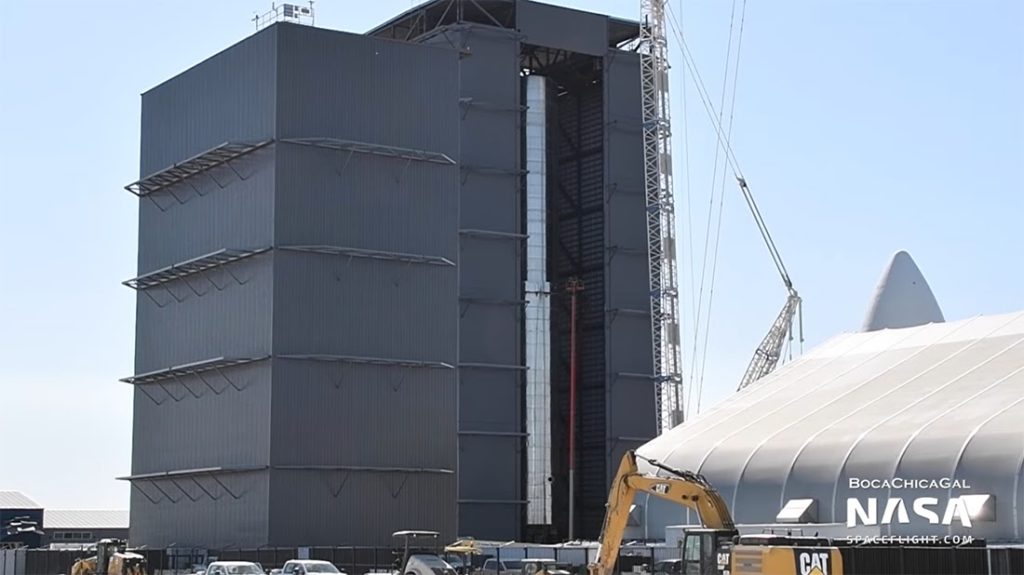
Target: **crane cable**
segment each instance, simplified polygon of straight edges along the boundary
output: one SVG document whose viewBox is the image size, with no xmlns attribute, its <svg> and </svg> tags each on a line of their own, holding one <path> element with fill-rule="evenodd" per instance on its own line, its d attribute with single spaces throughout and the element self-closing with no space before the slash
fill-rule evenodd
<svg viewBox="0 0 1024 575">
<path fill-rule="evenodd" d="M 703 295 L 715 195 L 719 154 L 724 147 L 726 154 L 725 161 L 737 179 L 741 178 L 739 167 L 729 141 L 733 122 L 743 35 L 745 20 L 746 0 L 743 1 L 739 31 L 737 39 L 736 62 L 733 72 L 733 87 L 731 96 L 728 132 L 724 135 L 720 116 L 724 110 L 725 97 L 731 60 L 732 41 L 735 19 L 735 0 L 733 0 L 728 44 L 720 108 L 724 108 L 716 117 L 706 89 L 683 37 L 680 24 L 670 4 L 668 4 L 668 22 L 682 49 L 685 64 L 694 80 L 700 98 L 718 136 L 707 225 L 701 274 L 701 288 L 698 296 L 694 327 L 693 363 L 691 363 L 691 385 L 697 372 L 697 411 L 701 402 L 707 354 L 709 333 L 722 223 L 725 178 L 723 174 L 719 199 L 719 210 L 712 262 L 712 274 L 707 305 L 702 356 L 699 368 L 696 361 L 699 333 L 701 328 L 700 317 L 703 312 Z M 692 404 L 692 385 L 686 403 L 688 409 Z"/>
<path fill-rule="evenodd" d="M 719 146 L 723 147 L 726 153 L 726 158 L 734 176 L 740 179 L 743 175 L 729 141 L 723 134 L 722 127 L 715 117 L 714 108 L 711 103 L 701 76 L 693 60 L 685 40 L 682 36 L 673 10 L 669 3 L 667 12 L 669 19 L 669 27 L 674 34 L 682 49 L 685 64 L 690 73 L 704 108 L 716 132 Z"/>
<path fill-rule="evenodd" d="M 713 171 L 709 199 L 709 204 L 703 249 L 702 264 L 700 275 L 700 287 L 697 297 L 698 308 L 694 323 L 693 346 L 692 356 L 694 360 L 690 366 L 690 378 L 691 384 L 685 405 L 689 406 L 693 405 L 692 398 L 693 394 L 700 396 L 700 384 L 702 368 L 706 359 L 706 352 L 703 356 L 700 363 L 696 361 L 699 345 L 702 315 L 704 311 L 704 295 L 706 282 L 709 250 L 711 243 L 711 232 L 714 213 L 717 176 L 721 147 L 716 145 L 713 166 Z M 732 45 L 735 17 L 736 0 L 733 0 L 730 17 L 729 30 L 718 117 L 718 122 L 721 123 L 724 110 L 731 59 Z M 717 262 L 719 240 L 721 227 L 721 216 L 724 199 L 724 192 L 719 202 L 718 234 L 716 233 L 714 258 Z M 707 315 L 710 316 L 712 295 L 709 295 L 707 306 Z"/>
<path fill-rule="evenodd" d="M 669 27 L 680 46 L 685 66 L 694 82 L 698 95 L 717 136 L 717 145 L 726 152 L 726 161 L 739 185 L 745 201 L 752 215 L 785 286 L 791 296 L 798 296 L 775 243 L 754 200 L 730 142 L 715 114 L 714 108 L 693 57 L 686 42 L 671 4 L 667 5 L 667 12 Z M 798 311 L 801 351 L 803 346 L 802 305 L 800 305 Z M 741 18 L 741 35 L 743 27 Z M 730 114 L 730 124 L 733 119 Z"/>
<path fill-rule="evenodd" d="M 718 221 L 716 233 L 714 257 L 712 263 L 711 277 L 703 345 L 701 369 L 697 387 L 697 394 L 696 413 L 700 412 L 706 365 L 706 361 L 711 323 L 711 313 L 717 274 L 717 267 L 722 224 L 723 208 L 725 193 L 725 165 L 723 171 L 720 192 Z M 736 62 L 733 70 L 733 79 L 729 118 L 726 130 L 726 139 L 730 138 L 733 126 L 740 60 L 745 19 L 746 0 L 743 0 L 741 12 L 740 26 L 737 39 Z M 725 81 L 723 79 L 723 108 L 724 104 Z"/>
<path fill-rule="evenodd" d="M 693 273 L 694 263 L 693 221 L 692 216 L 690 156 L 689 156 L 687 83 L 684 79 L 681 85 L 683 156 L 683 163 L 685 174 L 683 198 L 685 202 L 686 224 L 687 241 L 685 251 L 681 252 L 681 263 L 682 275 L 689 278 L 690 294 L 696 293 L 695 273 Z M 688 315 L 695 323 L 697 315 L 697 298 L 687 298 L 689 302 L 681 299 L 679 303 L 680 313 L 680 338 L 681 366 L 691 365 L 686 354 L 685 338 L 689 330 Z M 685 380 L 680 390 L 682 398 L 684 417 L 688 414 L 688 407 L 692 392 L 691 386 L 685 384 Z M 681 13 L 683 0 L 678 0 Z M 687 308 L 688 302 L 690 306 L 689 315 Z"/>
<path fill-rule="evenodd" d="M 687 229 L 687 249 L 689 256 L 689 263 L 690 273 L 686 274 L 689 278 L 691 295 L 696 293 L 694 251 L 691 192 L 691 177 L 688 130 L 689 123 L 688 112 L 687 83 L 685 79 L 682 83 L 683 151 L 683 156 L 685 175 L 685 186 L 684 195 L 686 207 Z M 692 308 L 691 317 L 694 321 L 694 328 L 696 332 L 696 324 L 698 300 L 691 297 L 690 300 Z M 688 410 L 690 403 L 691 386 L 687 386 L 683 391 L 684 399 L 684 410 Z M 681 305 L 681 335 L 686 333 L 686 327 L 685 305 Z M 687 366 L 685 354 L 686 348 L 684 343 L 680 346 L 681 352 L 684 356 L 681 360 Z M 682 14 L 683 0 L 679 0 L 679 9 Z M 683 266 L 685 273 L 686 263 L 684 259 Z"/>
</svg>

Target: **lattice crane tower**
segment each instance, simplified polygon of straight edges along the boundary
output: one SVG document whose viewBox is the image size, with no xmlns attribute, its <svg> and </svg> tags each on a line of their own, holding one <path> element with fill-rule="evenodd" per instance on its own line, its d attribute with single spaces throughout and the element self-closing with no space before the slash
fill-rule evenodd
<svg viewBox="0 0 1024 575">
<path fill-rule="evenodd" d="M 668 56 L 666 20 L 666 0 L 641 0 L 640 56 L 641 60 L 644 156 L 652 330 L 652 334 L 659 435 L 683 420 L 680 329 L 679 318 L 674 205 L 672 178 L 671 129 L 668 84 Z"/>
</svg>

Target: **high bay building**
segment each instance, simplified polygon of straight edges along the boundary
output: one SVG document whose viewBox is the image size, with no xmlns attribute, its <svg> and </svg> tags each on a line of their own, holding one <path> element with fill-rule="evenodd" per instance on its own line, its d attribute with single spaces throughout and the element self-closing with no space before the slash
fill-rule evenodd
<svg viewBox="0 0 1024 575">
<path fill-rule="evenodd" d="M 576 536 L 598 536 L 609 482 L 623 453 L 653 438 L 656 426 L 647 267 L 639 56 L 628 48 L 638 35 L 638 24 L 528 1 L 440 0 L 421 5 L 363 35 L 277 22 L 143 94 L 140 180 L 127 187 L 140 197 L 138 276 L 124 282 L 137 291 L 135 388 L 130 539 L 135 546 L 387 545 L 395 529 L 427 529 L 482 538 L 565 538 L 569 522 L 568 445 L 571 301 L 566 286 L 579 281 Z"/>
</svg>

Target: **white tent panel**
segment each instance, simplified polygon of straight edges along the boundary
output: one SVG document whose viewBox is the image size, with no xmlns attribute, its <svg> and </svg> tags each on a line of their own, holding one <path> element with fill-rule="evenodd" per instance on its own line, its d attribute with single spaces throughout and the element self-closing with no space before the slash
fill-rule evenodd
<svg viewBox="0 0 1024 575">
<path fill-rule="evenodd" d="M 642 446 L 641 455 L 706 475 L 730 505 L 739 523 L 771 523 L 789 500 L 814 498 L 820 523 L 846 522 L 847 497 L 892 497 L 904 497 L 909 509 L 915 496 L 934 495 L 934 490 L 850 490 L 849 479 L 960 479 L 970 484 L 970 492 L 994 495 L 995 521 L 978 521 L 969 532 L 992 540 L 1021 542 L 1024 531 L 1024 486 L 1020 481 L 1024 459 L 1024 312 L 959 321 L 841 335 L 778 370 L 706 412 Z M 688 521 L 682 510 L 650 504 L 642 530 L 650 536 L 659 536 L 666 526 Z M 933 525 L 912 513 L 910 524 L 892 524 L 892 534 L 924 534 L 958 532 L 960 526 Z M 942 504 L 961 490 L 946 489 L 941 495 Z"/>
</svg>

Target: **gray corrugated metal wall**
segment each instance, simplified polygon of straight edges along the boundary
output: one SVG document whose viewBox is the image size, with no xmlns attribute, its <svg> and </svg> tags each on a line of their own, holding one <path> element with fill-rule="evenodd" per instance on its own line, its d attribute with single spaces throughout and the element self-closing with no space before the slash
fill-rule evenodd
<svg viewBox="0 0 1024 575">
<path fill-rule="evenodd" d="M 572 96 L 581 137 L 603 149 L 570 167 L 588 210 L 558 223 L 568 247 L 551 259 L 555 281 L 579 264 L 586 286 L 581 343 L 581 465 L 584 523 L 598 527 L 610 473 L 622 451 L 654 432 L 647 302 L 641 159 L 639 155 L 639 73 L 637 56 L 607 50 L 607 18 L 519 0 L 516 31 L 481 25 L 455 25 L 417 40 L 430 48 L 281 23 L 257 34 L 144 95 L 142 173 L 147 174 L 226 141 L 276 137 L 278 142 L 233 163 L 245 180 L 224 169 L 194 179 L 203 195 L 180 204 L 164 194 L 160 208 L 145 200 L 140 209 L 140 274 L 220 249 L 323 245 L 445 257 L 458 267 L 276 249 L 231 267 L 247 281 L 195 297 L 181 281 L 168 284 L 181 301 L 155 303 L 139 294 L 137 373 L 219 356 L 324 355 L 441 362 L 458 368 L 355 364 L 318 358 L 274 358 L 231 371 L 247 387 L 193 397 L 177 383 L 167 384 L 177 399 L 150 385 L 152 398 L 137 395 L 133 474 L 202 466 L 255 465 L 263 469 L 222 476 L 226 486 L 246 492 L 239 500 L 225 495 L 206 477 L 165 501 L 150 481 L 133 491 L 133 540 L 154 545 L 191 540 L 213 545 L 382 543 L 391 528 L 435 528 L 450 536 L 457 532 L 480 537 L 519 538 L 523 514 L 522 198 L 520 52 L 525 42 L 604 58 L 603 81 Z M 279 141 L 311 137 L 339 138 L 444 153 L 460 162 L 457 168 L 346 153 Z M 425 472 L 357 471 L 342 467 L 423 467 Z M 565 332 L 565 316 L 554 312 L 553 328 Z M 565 446 L 555 436 L 553 457 L 561 461 Z M 565 436 L 556 410 L 553 433 Z M 211 504 L 202 487 L 221 497 Z"/>
<path fill-rule="evenodd" d="M 459 533 L 483 538 L 518 539 L 524 511 L 523 474 L 523 373 L 522 334 L 522 239 L 515 236 L 522 234 L 520 158 L 521 120 L 519 78 L 519 42 L 515 32 L 483 26 L 456 26 L 425 40 L 429 44 L 458 47 L 469 54 L 460 60 L 461 135 L 460 256 L 459 296 L 460 348 L 459 435 Z"/>
<path fill-rule="evenodd" d="M 401 528 L 433 529 L 449 538 L 455 535 L 457 309 L 458 167 L 282 143 L 278 147 L 278 185 L 275 240 L 278 246 L 312 245 L 362 249 L 446 258 L 448 265 L 277 250 L 275 257 L 274 326 L 274 383 L 270 539 L 277 544 L 388 544 L 391 532 Z M 290 25 L 280 29 L 278 131 L 281 138 L 317 136 L 407 148 L 458 157 L 457 61 L 455 52 Z M 281 358 L 291 354 L 313 354 L 441 363 L 451 367 L 414 367 Z"/>
<path fill-rule="evenodd" d="M 584 82 L 572 72 L 556 67 L 550 72 L 565 86 L 556 100 L 552 151 L 554 163 L 551 204 L 554 212 L 554 289 L 561 291 L 570 276 L 581 278 L 585 287 L 579 297 L 577 353 L 579 374 L 577 490 L 577 533 L 585 537 L 598 537 L 609 483 L 623 453 L 654 436 L 655 431 L 647 257 L 640 104 L 639 60 L 636 54 L 612 50 L 601 60 L 596 83 Z M 563 530 L 568 509 L 565 454 L 567 449 L 569 296 L 557 292 L 551 318 L 554 325 L 553 351 L 555 374 L 553 431 L 556 507 Z M 565 64 L 583 70 L 582 58 Z"/>
<path fill-rule="evenodd" d="M 272 29 L 256 34 L 142 95 L 141 175 L 147 175 L 226 142 L 273 135 L 277 30 Z M 195 378 L 165 382 L 163 388 L 153 385 L 135 391 L 132 474 L 141 474 L 216 466 L 265 464 L 269 445 L 270 364 L 261 362 L 235 370 L 229 375 L 245 388 L 239 392 L 220 381 L 210 382 L 223 392 L 215 395 Z M 180 280 L 165 285 L 173 294 L 155 288 L 137 295 L 136 374 L 217 357 L 269 354 L 271 346 L 271 258 L 266 254 L 235 265 L 232 271 L 248 281 L 244 287 L 214 276 L 224 292 L 198 281 L 201 298 Z M 247 180 L 242 180 L 225 166 L 192 179 L 196 189 L 182 185 L 173 190 L 185 204 L 164 193 L 139 203 L 139 275 L 223 248 L 257 248 L 271 245 L 273 229 L 274 166 L 272 150 L 264 148 L 234 165 Z M 168 481 L 136 481 L 131 495 L 131 540 L 152 545 L 200 543 L 219 544 L 265 541 L 269 478 L 257 472 L 223 478 L 228 488 L 246 493 L 237 500 L 227 495 L 209 477 L 183 481 L 180 490 Z M 202 492 L 204 488 L 220 498 L 214 502 Z"/>
<path fill-rule="evenodd" d="M 136 373 L 219 357 L 275 357 L 229 371 L 241 391 L 229 388 L 189 395 L 203 386 L 186 378 L 136 392 L 133 474 L 215 467 L 252 467 L 252 471 L 155 480 L 136 480 L 132 500 L 132 542 L 149 545 L 388 544 L 392 530 L 403 527 L 433 529 L 454 537 L 456 486 L 458 179 L 458 166 L 344 152 L 284 142 L 288 138 L 324 137 L 417 149 L 458 157 L 457 61 L 455 52 L 279 23 L 144 94 L 142 173 L 146 175 L 226 141 L 277 138 L 277 143 L 233 163 L 241 178 L 227 168 L 191 178 L 201 195 L 182 184 L 174 188 L 184 204 L 163 192 L 140 208 L 140 274 L 221 249 L 277 249 L 230 266 L 243 283 L 194 295 L 180 279 L 167 284 L 177 299 L 138 297 Z M 313 245 L 446 257 L 446 265 L 288 250 L 289 246 Z M 280 357 L 310 354 L 430 362 L 431 368 Z"/>
<path fill-rule="evenodd" d="M 556 450 L 556 469 L 567 469 L 564 462 L 568 441 L 570 330 L 570 301 L 563 288 L 571 276 L 583 280 L 583 290 L 579 295 L 577 317 L 577 354 L 578 384 L 576 429 L 577 437 L 576 536 L 596 537 L 603 517 L 603 505 L 607 497 L 607 427 L 608 423 L 606 346 L 605 235 L 603 98 L 601 85 L 587 84 L 565 92 L 557 99 L 556 114 L 558 136 L 556 181 L 560 192 L 550 199 L 557 215 L 556 230 L 557 242 L 554 276 L 560 297 L 553 306 L 552 319 L 556 334 L 553 338 L 556 377 L 554 403 L 561 408 L 554 416 L 553 428 Z M 556 497 L 556 509 L 563 507 L 563 517 L 567 517 L 567 476 L 562 476 L 562 506 Z"/>
<path fill-rule="evenodd" d="M 231 491 L 242 495 L 236 499 L 226 493 L 214 482 L 204 477 L 197 480 L 219 499 L 212 501 L 198 488 L 187 481 L 180 483 L 195 501 L 165 482 L 162 488 L 177 499 L 176 503 L 166 500 L 165 496 L 146 483 L 141 489 L 146 489 L 146 496 L 136 489 L 132 493 L 130 539 L 133 545 L 191 547 L 219 547 L 244 545 L 266 540 L 268 528 L 267 521 L 270 496 L 270 479 L 266 471 L 227 475 L 220 478 Z M 154 505 L 147 497 L 159 501 Z"/>
<path fill-rule="evenodd" d="M 604 58 L 605 166 L 605 308 L 607 320 L 606 347 L 608 412 L 606 477 L 611 480 L 625 451 L 638 447 L 656 435 L 655 402 L 651 340 L 651 324 L 648 273 L 640 72 L 640 59 L 637 53 L 610 50 Z"/>
<path fill-rule="evenodd" d="M 604 56 L 608 45 L 608 18 L 604 15 L 525 0 L 516 0 L 516 23 L 518 31 L 524 35 L 524 42 L 533 45 L 564 50 L 575 53 L 593 56 Z"/>
</svg>

